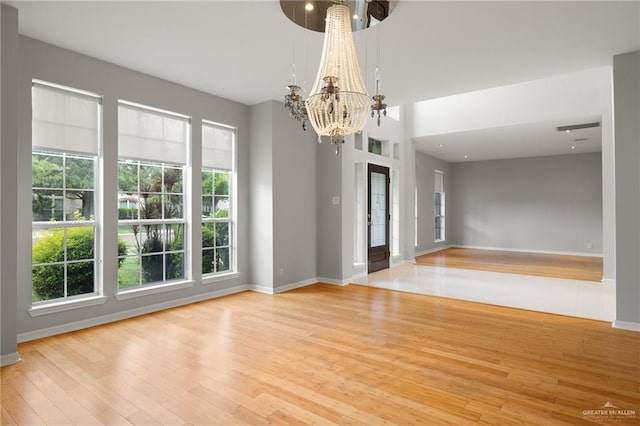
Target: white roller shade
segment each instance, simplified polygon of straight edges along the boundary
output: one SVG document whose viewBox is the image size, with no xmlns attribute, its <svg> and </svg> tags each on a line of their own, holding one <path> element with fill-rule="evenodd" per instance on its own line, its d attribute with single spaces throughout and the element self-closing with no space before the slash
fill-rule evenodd
<svg viewBox="0 0 640 426">
<path fill-rule="evenodd" d="M 99 143 L 99 113 L 100 97 L 33 82 L 32 91 L 32 147 L 37 149 L 67 151 L 97 155 Z"/>
<path fill-rule="evenodd" d="M 202 165 L 205 167 L 226 170 L 233 170 L 233 148 L 235 133 L 235 129 L 214 125 L 209 123 L 203 122 L 202 131 Z"/>
<path fill-rule="evenodd" d="M 149 109 L 121 103 L 118 112 L 118 142 L 119 156 L 125 158 L 180 164 L 186 164 L 188 130 L 189 118 L 171 115 Z"/>
</svg>

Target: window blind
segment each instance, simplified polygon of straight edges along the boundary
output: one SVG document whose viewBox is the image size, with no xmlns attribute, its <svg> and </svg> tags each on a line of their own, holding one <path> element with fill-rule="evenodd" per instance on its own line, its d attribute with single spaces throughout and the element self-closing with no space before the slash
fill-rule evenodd
<svg viewBox="0 0 640 426">
<path fill-rule="evenodd" d="M 235 134 L 235 129 L 216 125 L 211 123 L 203 122 L 202 129 L 202 166 L 222 170 L 233 170 L 233 149 Z"/>
<path fill-rule="evenodd" d="M 189 118 L 127 104 L 120 103 L 118 110 L 118 142 L 119 156 L 132 159 L 162 162 L 186 165 Z"/>
<path fill-rule="evenodd" d="M 97 155 L 99 143 L 99 106 L 101 101 L 101 97 L 34 82 L 32 88 L 32 147 L 46 150 L 67 151 Z"/>
</svg>

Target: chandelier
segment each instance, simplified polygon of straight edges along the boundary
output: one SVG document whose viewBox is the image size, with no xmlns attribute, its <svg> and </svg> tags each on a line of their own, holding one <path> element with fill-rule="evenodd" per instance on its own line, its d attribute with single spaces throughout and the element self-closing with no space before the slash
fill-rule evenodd
<svg viewBox="0 0 640 426">
<path fill-rule="evenodd" d="M 308 117 L 320 140 L 322 136 L 328 136 L 332 144 L 339 144 L 344 142 L 344 135 L 360 132 L 363 128 L 369 111 L 369 98 L 361 74 L 351 32 L 351 18 L 349 8 L 341 4 L 331 5 L 327 11 L 324 44 L 320 64 L 315 82 L 306 101 Z"/>
<path fill-rule="evenodd" d="M 289 111 L 291 118 L 301 121 L 305 131 L 307 120 L 318 134 L 318 142 L 322 142 L 323 135 L 335 146 L 337 155 L 346 135 L 360 133 L 364 127 L 368 115 L 377 113 L 380 126 L 380 113 L 386 114 L 385 96 L 379 93 L 379 71 L 376 67 L 376 93 L 371 99 L 368 94 L 361 73 L 352 35 L 352 11 L 341 1 L 328 7 L 326 11 L 324 43 L 319 67 L 315 81 L 306 100 L 303 100 L 300 87 L 295 82 L 295 67 L 292 73 L 293 83 L 288 86 L 289 92 L 285 97 L 285 106 Z M 362 0 L 354 3 L 360 3 L 367 17 L 360 29 L 365 29 L 388 16 L 390 2 L 385 0 Z M 284 5 L 294 3 L 282 1 L 283 10 L 292 21 L 298 23 L 295 18 L 295 8 L 292 8 L 292 16 L 288 14 L 288 8 Z M 305 11 L 304 26 L 307 30 L 307 16 Z M 379 34 L 378 36 L 378 58 L 379 56 Z M 314 10 L 311 5 L 306 11 Z M 353 19 L 359 18 L 354 14 Z"/>
<path fill-rule="evenodd" d="M 285 106 L 289 111 L 290 118 L 298 120 L 302 123 L 302 127 L 306 132 L 307 119 L 308 121 L 307 111 L 302 94 L 300 93 L 301 87 L 296 84 L 295 73 L 295 65 L 292 66 L 292 84 L 288 85 L 289 92 L 285 97 Z"/>
</svg>

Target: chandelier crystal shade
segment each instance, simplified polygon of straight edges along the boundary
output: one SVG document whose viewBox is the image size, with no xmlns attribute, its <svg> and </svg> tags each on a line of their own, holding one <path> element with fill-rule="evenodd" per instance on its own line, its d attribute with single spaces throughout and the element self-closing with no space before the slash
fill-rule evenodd
<svg viewBox="0 0 640 426">
<path fill-rule="evenodd" d="M 370 101 L 361 74 L 352 35 L 349 8 L 340 4 L 329 7 L 327 11 L 324 44 L 319 69 L 314 84 L 306 101 L 308 119 L 317 133 L 319 141 L 322 135 L 329 137 L 332 143 L 342 143 L 346 134 L 361 133 L 370 110 Z"/>
</svg>

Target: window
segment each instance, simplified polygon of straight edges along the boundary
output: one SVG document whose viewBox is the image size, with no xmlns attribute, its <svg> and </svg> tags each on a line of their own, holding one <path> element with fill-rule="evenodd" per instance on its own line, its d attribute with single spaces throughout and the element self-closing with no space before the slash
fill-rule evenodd
<svg viewBox="0 0 640 426">
<path fill-rule="evenodd" d="M 367 213 L 365 203 L 365 177 L 364 166 L 362 162 L 356 162 L 354 165 L 355 178 L 354 183 L 355 187 L 354 196 L 354 212 L 355 216 L 354 221 L 355 225 L 354 248 L 354 264 L 365 264 L 365 253 L 364 248 L 366 244 L 365 238 L 366 228 L 365 218 Z"/>
<path fill-rule="evenodd" d="M 118 230 L 119 238 L 118 256 L 119 262 L 118 285 L 121 289 L 182 279 L 187 276 L 185 256 L 186 221 L 184 212 L 185 200 L 184 182 L 189 134 L 189 119 L 184 116 L 121 101 L 118 112 L 118 147 L 119 151 L 118 170 L 118 211 L 119 215 Z"/>
<path fill-rule="evenodd" d="M 383 141 L 371 138 L 368 138 L 368 152 L 371 153 L 379 155 L 383 155 Z"/>
<path fill-rule="evenodd" d="M 235 129 L 203 121 L 202 128 L 202 214 L 202 271 L 203 275 L 223 273 L 234 270 L 234 257 L 232 248 L 234 224 L 234 169 Z"/>
<path fill-rule="evenodd" d="M 440 171 L 436 170 L 434 174 L 435 180 L 435 199 L 435 216 L 435 242 L 445 241 L 445 203 L 444 180 L 444 173 Z"/>
<path fill-rule="evenodd" d="M 400 191 L 399 178 L 400 174 L 398 170 L 393 170 L 391 179 L 392 183 L 392 240 L 391 251 L 393 256 L 400 256 L 400 198 L 399 189 Z"/>
<path fill-rule="evenodd" d="M 34 304 L 80 297 L 98 293 L 96 266 L 97 253 L 96 218 L 96 197 L 97 157 L 99 152 L 101 99 L 98 95 L 34 80 L 32 87 L 32 298 Z"/>
</svg>

